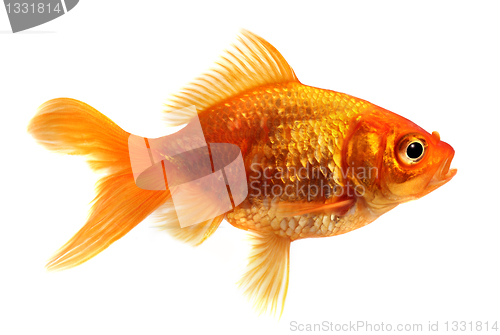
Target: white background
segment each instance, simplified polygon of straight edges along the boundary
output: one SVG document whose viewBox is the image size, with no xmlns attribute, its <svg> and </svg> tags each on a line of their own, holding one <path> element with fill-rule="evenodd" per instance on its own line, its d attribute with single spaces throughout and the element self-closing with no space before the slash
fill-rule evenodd
<svg viewBox="0 0 500 335">
<path fill-rule="evenodd" d="M 292 320 L 302 324 L 327 322 L 418 323 L 438 322 L 442 331 L 446 321 L 500 321 L 500 224 L 498 214 L 499 165 L 500 23 L 497 1 L 364 1 L 285 2 L 271 1 L 83 1 L 65 16 L 22 33 L 12 34 L 4 8 L 0 8 L 0 91 L 1 135 L 0 324 L 0 334 L 179 334 L 183 333 L 264 334 L 290 333 Z M 44 262 L 84 224 L 97 177 L 79 158 L 54 154 L 37 145 L 26 132 L 26 126 L 40 104 L 55 97 L 72 97 L 90 104 L 130 132 L 149 138 L 168 134 L 160 119 L 163 100 L 210 66 L 219 53 L 232 41 L 239 28 L 246 28 L 266 38 L 281 51 L 303 83 L 344 92 L 375 103 L 412 120 L 428 131 L 438 130 L 443 140 L 451 144 L 457 153 L 451 167 L 458 167 L 458 174 L 449 184 L 420 200 L 400 206 L 366 227 L 339 237 L 298 241 L 292 244 L 289 294 L 282 319 L 256 316 L 235 285 L 245 261 L 245 233 L 224 222 L 214 236 L 198 249 L 183 245 L 155 228 L 148 219 L 91 261 L 69 271 L 46 273 Z"/>
</svg>

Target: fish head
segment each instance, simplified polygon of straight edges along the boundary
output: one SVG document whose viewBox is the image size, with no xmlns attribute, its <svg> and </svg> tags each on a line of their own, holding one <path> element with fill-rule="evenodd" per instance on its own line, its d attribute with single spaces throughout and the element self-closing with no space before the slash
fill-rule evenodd
<svg viewBox="0 0 500 335">
<path fill-rule="evenodd" d="M 363 188 L 365 200 L 375 208 L 379 208 L 382 213 L 398 204 L 423 197 L 451 180 L 456 175 L 457 169 L 450 169 L 450 165 L 455 153 L 454 149 L 446 142 L 441 141 L 439 133 L 435 132 L 431 134 L 412 122 L 396 114 L 380 108 L 357 117 L 355 121 L 351 135 L 345 148 L 345 168 L 350 169 L 354 172 L 349 174 L 353 184 Z"/>
</svg>

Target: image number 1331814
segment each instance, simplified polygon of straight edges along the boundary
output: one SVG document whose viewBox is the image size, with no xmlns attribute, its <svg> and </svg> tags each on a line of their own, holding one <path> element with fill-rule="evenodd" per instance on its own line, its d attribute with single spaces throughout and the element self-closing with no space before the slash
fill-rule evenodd
<svg viewBox="0 0 500 335">
<path fill-rule="evenodd" d="M 65 14 L 75 7 L 79 0 L 4 0 L 4 3 L 10 23 L 13 34 L 14 33 L 35 27 L 55 19 Z"/>
</svg>

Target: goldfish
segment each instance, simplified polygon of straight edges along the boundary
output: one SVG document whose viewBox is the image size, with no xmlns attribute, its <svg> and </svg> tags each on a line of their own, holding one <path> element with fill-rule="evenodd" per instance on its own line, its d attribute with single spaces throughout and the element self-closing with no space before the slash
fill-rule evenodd
<svg viewBox="0 0 500 335">
<path fill-rule="evenodd" d="M 245 172 L 246 196 L 229 211 L 207 219 L 201 215 L 217 200 L 202 192 L 193 194 L 198 209 L 190 211 L 193 225 L 180 227 L 170 187 L 159 190 L 142 189 L 135 182 L 130 155 L 129 140 L 132 136 L 94 108 L 78 100 L 63 98 L 50 100 L 40 106 L 27 128 L 36 141 L 51 151 L 85 157 L 91 169 L 105 174 L 96 184 L 96 193 L 85 225 L 53 255 L 46 265 L 48 270 L 64 270 L 84 263 L 111 245 L 152 214 L 173 237 L 192 245 L 199 245 L 212 235 L 224 219 L 233 226 L 248 232 L 251 248 L 246 271 L 239 282 L 240 287 L 259 313 L 283 313 L 289 282 L 290 246 L 293 241 L 344 234 L 367 225 L 400 204 L 423 197 L 450 181 L 458 171 L 449 167 L 455 152 L 450 145 L 442 141 L 438 132 L 429 133 L 409 120 L 374 104 L 347 94 L 302 84 L 282 55 L 266 40 L 246 30 L 242 30 L 236 42 L 227 49 L 211 69 L 170 97 L 163 111 L 164 121 L 168 127 L 200 123 L 206 142 L 233 144 L 240 150 Z M 163 162 L 174 166 L 179 174 L 191 168 L 174 156 L 164 155 Z"/>
</svg>

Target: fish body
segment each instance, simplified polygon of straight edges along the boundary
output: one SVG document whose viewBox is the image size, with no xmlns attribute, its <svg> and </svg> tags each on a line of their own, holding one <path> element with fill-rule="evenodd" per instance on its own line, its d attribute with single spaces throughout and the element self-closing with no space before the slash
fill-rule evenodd
<svg viewBox="0 0 500 335">
<path fill-rule="evenodd" d="M 300 83 L 290 83 L 264 87 L 252 90 L 225 101 L 199 115 L 207 141 L 234 143 L 242 146 L 250 191 L 246 201 L 228 214 L 225 219 L 237 228 L 256 231 L 272 231 L 282 237 L 294 240 L 311 237 L 326 237 L 345 233 L 369 224 L 382 214 L 395 207 L 403 199 L 379 199 L 374 202 L 373 185 L 358 181 L 353 175 L 379 179 L 380 166 L 370 165 L 349 166 L 346 155 L 349 147 L 347 143 L 363 116 L 387 123 L 395 122 L 415 128 L 415 131 L 426 132 L 406 119 L 364 100 L 346 94 L 304 85 Z M 338 201 L 339 193 L 342 199 L 357 199 L 346 204 L 349 210 L 341 215 L 336 211 L 325 210 L 319 213 L 307 213 L 300 215 L 280 215 L 279 206 L 272 205 L 282 202 L 315 204 L 319 207 L 334 200 Z M 453 149 L 443 143 L 443 155 L 453 155 Z M 375 128 L 372 133 L 363 134 L 366 139 L 380 128 Z M 377 144 L 378 137 L 372 140 Z M 433 136 L 427 133 L 431 141 Z"/>
<path fill-rule="evenodd" d="M 281 236 L 293 240 L 310 237 L 325 237 L 347 232 L 365 225 L 374 219 L 361 208 L 352 210 L 349 214 L 340 216 L 328 212 L 290 216 L 280 216 L 274 203 L 282 201 L 315 203 L 322 204 L 333 196 L 333 188 L 344 186 L 348 182 L 342 170 L 343 159 L 342 150 L 351 125 L 357 116 L 376 106 L 363 100 L 338 92 L 307 86 L 300 83 L 290 83 L 264 87 L 244 93 L 232 99 L 227 100 L 199 115 L 207 141 L 239 144 L 246 143 L 242 148 L 248 179 L 249 195 L 246 201 L 227 215 L 227 220 L 235 227 L 246 230 L 269 230 Z M 354 196 L 354 189 L 348 189 L 350 195 Z M 312 187 L 316 194 L 311 194 Z"/>
<path fill-rule="evenodd" d="M 193 202 L 200 202 L 199 209 L 191 213 L 194 224 L 181 229 L 176 212 L 180 210 L 178 202 L 174 208 L 171 190 L 167 184 L 163 190 L 143 190 L 135 184 L 127 140 L 132 136 L 96 110 L 82 102 L 71 99 L 54 99 L 42 105 L 27 129 L 37 141 L 53 151 L 84 155 L 93 169 L 108 174 L 96 184 L 97 195 L 85 226 L 52 257 L 47 266 L 51 270 L 67 269 L 87 261 L 117 240 L 152 213 L 161 224 L 172 236 L 194 245 L 200 244 L 216 231 L 223 218 L 235 227 L 248 231 L 252 247 L 247 270 L 239 283 L 259 312 L 283 310 L 288 284 L 290 242 L 305 238 L 334 236 L 365 226 L 401 203 L 420 198 L 448 182 L 457 172 L 449 167 L 454 154 L 453 148 L 442 140 L 437 132 L 429 133 L 405 118 L 364 100 L 346 94 L 302 84 L 279 52 L 265 40 L 247 31 L 243 31 L 237 44 L 225 52 L 216 66 L 170 99 L 165 108 L 165 120 L 169 126 L 192 125 L 196 115 L 207 143 L 231 143 L 239 148 L 244 164 L 248 196 L 227 213 L 207 216 L 216 200 L 197 189 L 191 189 Z M 202 168 L 198 161 L 164 155 L 162 163 L 172 168 L 181 180 L 188 171 Z M 193 145 L 188 137 L 181 142 L 172 141 L 167 145 L 182 145 L 187 152 Z M 195 114 L 184 107 L 196 106 Z"/>
</svg>

